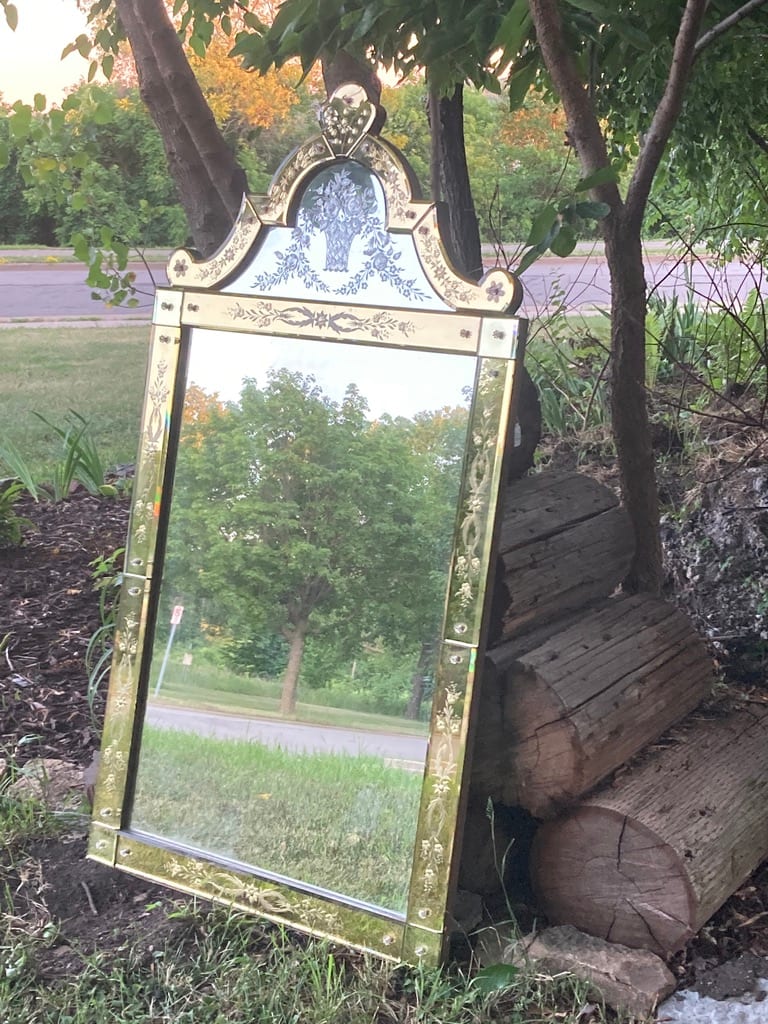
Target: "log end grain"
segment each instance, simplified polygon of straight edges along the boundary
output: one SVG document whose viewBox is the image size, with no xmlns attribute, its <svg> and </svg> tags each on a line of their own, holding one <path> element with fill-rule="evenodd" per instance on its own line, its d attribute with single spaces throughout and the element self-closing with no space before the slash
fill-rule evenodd
<svg viewBox="0 0 768 1024">
<path fill-rule="evenodd" d="M 721 717 L 695 716 L 653 751 L 646 751 L 633 766 L 564 816 L 541 827 L 533 842 L 531 863 L 532 877 L 543 910 L 556 923 L 569 923 L 600 937 L 666 954 L 682 947 L 768 855 L 768 708 L 753 705 L 724 712 Z"/>
<path fill-rule="evenodd" d="M 541 910 L 552 924 L 570 924 L 592 935 L 634 948 L 645 948 L 662 955 L 682 947 L 694 934 L 695 905 L 691 886 L 677 853 L 648 828 L 610 809 L 584 806 L 565 821 L 548 823 L 540 828 L 534 840 L 531 859 L 533 884 Z"/>
</svg>

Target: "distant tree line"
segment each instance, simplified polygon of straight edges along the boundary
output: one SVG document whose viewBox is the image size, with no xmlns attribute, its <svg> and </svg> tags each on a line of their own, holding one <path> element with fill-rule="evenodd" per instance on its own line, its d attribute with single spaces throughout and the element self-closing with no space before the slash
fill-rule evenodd
<svg viewBox="0 0 768 1024">
<path fill-rule="evenodd" d="M 189 231 L 164 156 L 162 141 L 134 86 L 119 83 L 107 86 L 82 85 L 72 91 L 59 107 L 25 112 L 0 100 L 0 151 L 8 161 L 0 160 L 0 244 L 70 245 L 75 233 L 97 243 L 102 226 L 108 225 L 118 240 L 132 247 L 175 246 L 188 240 Z M 465 99 L 465 135 L 483 241 L 523 241 L 541 205 L 567 195 L 580 174 L 568 148 L 563 117 L 560 109 L 535 97 L 523 108 L 511 113 L 502 97 L 472 91 Z M 290 150 L 317 131 L 317 110 L 323 97 L 310 85 L 274 88 L 259 103 L 234 105 L 234 85 L 206 64 L 212 108 L 247 176 L 250 191 L 264 192 L 278 166 Z M 425 85 L 417 83 L 385 90 L 383 100 L 389 116 L 383 133 L 405 152 L 428 195 L 430 138 Z M 33 132 L 19 118 L 33 118 Z"/>
</svg>

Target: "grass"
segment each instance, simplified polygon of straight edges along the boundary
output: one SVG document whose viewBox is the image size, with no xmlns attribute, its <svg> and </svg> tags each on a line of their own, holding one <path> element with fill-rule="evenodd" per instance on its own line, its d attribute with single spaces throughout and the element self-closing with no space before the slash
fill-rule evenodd
<svg viewBox="0 0 768 1024">
<path fill-rule="evenodd" d="M 145 726 L 133 808 L 132 827 L 336 891 L 401 913 L 405 910 L 422 775 L 386 765 L 380 757 L 294 752 L 241 740 L 218 739 Z"/>
<path fill-rule="evenodd" d="M 223 711 L 262 717 L 280 716 L 280 682 L 237 674 L 222 667 L 202 663 L 185 666 L 170 658 L 158 698 L 165 702 L 194 709 Z M 312 702 L 299 700 L 294 720 L 344 728 L 356 728 L 425 736 L 429 723 L 339 706 L 330 706 L 333 700 L 343 700 L 343 695 L 320 690 L 305 690 L 305 697 L 312 696 Z M 158 649 L 152 666 L 159 664 L 162 653 Z M 150 693 L 154 692 L 155 678 L 150 681 Z"/>
<path fill-rule="evenodd" d="M 47 910 L 46 893 L 49 883 L 37 858 L 44 855 L 39 843 L 61 834 L 63 822 L 36 802 L 14 800 L 0 795 L 0 1019 L 5 1024 L 271 1024 L 556 1024 L 622 1024 L 593 1004 L 589 1013 L 586 985 L 569 976 L 550 977 L 530 969 L 458 967 L 453 965 L 440 969 L 409 968 L 334 947 L 324 940 L 308 938 L 223 907 L 205 909 L 197 902 L 169 896 L 158 921 L 158 903 L 138 904 L 128 937 L 106 934 L 95 951 L 81 940 L 72 922 L 61 922 Z M 14 870 L 24 879 L 23 889 L 38 892 L 31 905 L 14 904 Z M 79 965 L 65 974 L 50 970 L 56 952 Z M 152 926 L 140 926 L 155 911 Z"/>
<path fill-rule="evenodd" d="M 136 455 L 146 360 L 150 333 L 148 326 L 124 328 L 8 328 L 0 332 L 0 440 L 9 440 L 21 450 L 34 475 L 41 481 L 47 480 L 52 465 L 60 455 L 60 442 L 53 431 L 32 414 L 41 411 L 51 423 L 60 424 L 69 410 L 74 410 L 92 423 L 89 431 L 106 463 L 110 465 L 133 462 Z"/>
<path fill-rule="evenodd" d="M 526 972 L 516 973 L 505 987 L 489 994 L 467 973 L 456 970 L 416 970 L 386 964 L 369 957 L 344 954 L 320 940 L 297 940 L 278 928 L 261 928 L 241 915 L 220 910 L 203 915 L 189 907 L 174 940 L 142 952 L 128 948 L 117 958 L 99 954 L 87 956 L 80 971 L 61 980 L 43 982 L 38 966 L 56 940 L 56 933 L 43 928 L 26 935 L 7 927 L 0 934 L 0 1018 L 6 1024 L 260 1024 L 542 1024 L 577 1024 L 584 1020 L 585 988 L 567 977 L 554 980 Z"/>
</svg>

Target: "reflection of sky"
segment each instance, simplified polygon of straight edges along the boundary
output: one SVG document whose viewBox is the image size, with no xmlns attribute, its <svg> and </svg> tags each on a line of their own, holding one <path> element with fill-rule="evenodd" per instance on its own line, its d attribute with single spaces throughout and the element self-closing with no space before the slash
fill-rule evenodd
<svg viewBox="0 0 768 1024">
<path fill-rule="evenodd" d="M 190 350 L 188 381 L 226 401 L 236 400 L 240 396 L 243 378 L 254 377 L 260 387 L 265 385 L 267 370 L 281 368 L 313 376 L 324 393 L 334 401 L 342 401 L 347 385 L 354 382 L 369 404 L 371 417 L 378 418 L 384 415 L 412 417 L 417 412 L 467 404 L 462 389 L 473 384 L 476 361 L 473 356 L 396 349 L 338 342 L 328 342 L 244 335 L 194 328 Z"/>
</svg>

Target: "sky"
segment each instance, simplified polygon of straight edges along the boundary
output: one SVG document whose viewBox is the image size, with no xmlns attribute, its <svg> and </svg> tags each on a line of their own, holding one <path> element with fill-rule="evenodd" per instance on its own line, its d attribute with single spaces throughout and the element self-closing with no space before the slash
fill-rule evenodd
<svg viewBox="0 0 768 1024">
<path fill-rule="evenodd" d="M 419 412 L 466 405 L 463 389 L 473 384 L 476 360 L 468 356 L 380 347 L 217 332 L 196 328 L 190 351 L 188 380 L 226 401 L 239 399 L 244 377 L 254 377 L 264 387 L 267 370 L 283 368 L 314 376 L 324 393 L 337 402 L 342 401 L 347 384 L 354 381 L 367 401 L 371 419 L 385 415 L 411 417 Z"/>
<path fill-rule="evenodd" d="M 65 46 L 86 30 L 85 16 L 78 10 L 75 0 L 14 0 L 20 16 L 16 32 L 11 31 L 0 13 L 0 92 L 5 103 L 12 103 L 19 98 L 30 103 L 36 93 L 43 93 L 49 102 L 60 102 L 65 92 L 87 74 L 89 63 L 74 52 L 61 61 L 61 53 Z"/>
</svg>

